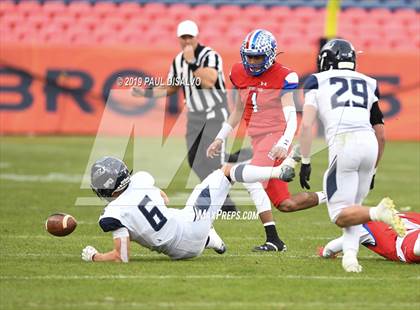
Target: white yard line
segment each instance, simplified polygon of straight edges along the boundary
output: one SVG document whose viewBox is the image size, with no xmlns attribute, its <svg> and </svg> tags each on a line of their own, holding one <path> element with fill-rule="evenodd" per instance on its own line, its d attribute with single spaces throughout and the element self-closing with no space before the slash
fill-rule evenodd
<svg viewBox="0 0 420 310">
<path fill-rule="evenodd" d="M 189 308 L 194 309 L 200 308 L 207 309 L 224 309 L 231 308 L 238 309 L 240 308 L 255 309 L 273 308 L 278 309 L 288 309 L 305 307 L 322 309 L 323 308 L 341 309 L 358 308 L 362 308 L 371 305 L 385 309 L 394 309 L 404 307 L 414 309 L 418 308 L 420 303 L 400 302 L 391 303 L 371 302 L 342 302 L 338 303 L 324 302 L 269 302 L 259 301 L 255 302 L 239 301 L 191 302 L 186 301 L 182 302 L 125 302 L 106 297 L 103 301 L 92 301 L 80 302 L 45 304 L 31 302 L 26 305 L 32 308 L 66 308 L 80 309 L 87 307 L 107 307 L 130 308 L 143 309 L 170 308 L 168 309 L 178 308 L 185 309 Z"/>
<path fill-rule="evenodd" d="M 4 173 L 0 173 L 0 179 L 11 181 L 22 182 L 36 182 L 47 183 L 53 182 L 76 183 L 81 183 L 83 176 L 79 174 L 69 174 L 54 172 L 52 172 L 46 175 L 28 175 L 24 174 Z"/>
<path fill-rule="evenodd" d="M 1 235 L 0 240 L 13 239 L 50 239 L 54 238 L 57 239 L 57 237 L 51 236 L 46 233 L 43 235 Z M 285 240 L 331 240 L 336 238 L 338 236 L 332 236 L 330 237 L 301 237 L 285 238 Z M 229 236 L 222 238 L 225 240 L 233 240 L 233 241 L 237 240 L 241 241 L 242 240 L 262 240 L 262 237 L 230 237 Z M 109 234 L 104 234 L 100 236 L 99 235 L 93 236 L 78 236 L 76 237 L 91 239 L 104 239 L 109 237 Z M 84 222 L 83 225 L 98 225 L 98 222 Z M 78 222 L 79 225 L 83 223 Z"/>
<path fill-rule="evenodd" d="M 0 169 L 3 169 L 8 168 L 12 166 L 10 162 L 0 162 Z"/>
<path fill-rule="evenodd" d="M 222 259 L 227 258 L 237 258 L 235 257 L 244 258 L 250 257 L 255 258 L 265 258 L 267 257 L 280 258 L 283 260 L 288 259 L 292 260 L 297 259 L 319 259 L 319 256 L 315 254 L 305 255 L 306 254 L 298 255 L 294 255 L 287 253 L 261 253 L 251 252 L 246 254 L 228 253 L 223 255 L 215 254 L 208 254 L 211 253 L 215 253 L 208 249 L 203 256 L 206 257 L 210 257 Z M 38 257 L 80 257 L 80 254 L 76 253 L 72 254 L 66 253 L 1 253 L 0 257 L 21 257 L 25 258 Z M 152 258 L 167 258 L 169 262 L 170 260 L 162 254 L 154 253 L 150 252 L 149 254 L 141 254 L 137 253 L 131 254 L 131 257 Z M 376 255 L 367 255 L 365 256 L 358 256 L 359 259 L 366 260 L 376 260 L 380 257 Z"/>
<path fill-rule="evenodd" d="M 222 279 L 226 280 L 257 279 L 285 279 L 308 280 L 344 281 L 411 281 L 419 281 L 420 277 L 380 277 L 361 276 L 357 275 L 341 276 L 292 275 L 286 275 L 282 274 L 276 275 L 240 275 L 218 274 L 210 274 L 206 275 L 202 274 L 192 275 L 179 275 L 176 274 L 172 275 L 51 275 L 29 276 L 0 276 L 0 280 L 153 280 L 176 279 L 188 279 L 192 280 L 197 279 Z"/>
</svg>

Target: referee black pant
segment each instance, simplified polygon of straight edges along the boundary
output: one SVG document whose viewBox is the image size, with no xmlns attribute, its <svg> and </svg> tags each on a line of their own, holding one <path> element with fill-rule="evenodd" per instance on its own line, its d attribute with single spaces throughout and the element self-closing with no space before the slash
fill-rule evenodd
<svg viewBox="0 0 420 310">
<path fill-rule="evenodd" d="M 186 138 L 188 151 L 188 162 L 190 166 L 200 179 L 202 181 L 211 173 L 215 170 L 219 169 L 224 162 L 224 150 L 222 150 L 221 154 L 212 159 L 207 157 L 206 152 L 208 147 L 214 140 L 221 128 L 227 114 L 226 111 L 224 115 L 220 110 L 210 114 L 212 117 L 208 118 L 208 114 L 204 113 L 188 113 L 187 128 Z M 234 203 L 228 195 L 224 204 L 228 209 L 230 205 L 234 207 Z"/>
</svg>

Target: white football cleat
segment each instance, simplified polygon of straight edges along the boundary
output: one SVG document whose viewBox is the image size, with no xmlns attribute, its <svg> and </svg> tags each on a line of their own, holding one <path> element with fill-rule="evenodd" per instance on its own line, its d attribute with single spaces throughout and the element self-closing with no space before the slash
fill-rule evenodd
<svg viewBox="0 0 420 310">
<path fill-rule="evenodd" d="M 226 247 L 223 241 L 217 233 L 213 227 L 212 227 L 209 232 L 208 239 L 209 237 L 208 242 L 206 246 L 206 248 L 210 248 L 214 250 L 216 253 L 221 254 L 225 253 L 227 248 Z"/>
<path fill-rule="evenodd" d="M 405 226 L 398 215 L 393 202 L 389 197 L 387 197 L 382 199 L 382 200 L 377 206 L 377 216 L 378 220 L 383 222 L 391 226 L 394 231 L 401 237 L 405 236 L 406 232 Z"/>
<path fill-rule="evenodd" d="M 348 272 L 353 272 L 358 273 L 362 272 L 362 267 L 358 262 L 356 254 L 354 251 L 346 251 L 348 252 L 344 253 L 342 260 L 342 265 L 345 271 Z"/>
</svg>

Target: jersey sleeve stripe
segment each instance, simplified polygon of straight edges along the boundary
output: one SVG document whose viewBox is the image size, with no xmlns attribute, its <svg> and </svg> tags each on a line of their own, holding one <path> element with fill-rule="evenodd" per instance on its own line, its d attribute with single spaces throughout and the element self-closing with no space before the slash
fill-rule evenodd
<svg viewBox="0 0 420 310">
<path fill-rule="evenodd" d="M 304 94 L 311 90 L 317 90 L 319 86 L 318 87 L 318 82 L 317 78 L 313 75 L 311 75 L 305 80 L 304 87 Z"/>
<path fill-rule="evenodd" d="M 100 219 L 99 224 L 103 231 L 106 232 L 113 231 L 123 227 L 125 227 L 119 220 L 111 217 L 107 217 Z"/>
<path fill-rule="evenodd" d="M 296 89 L 297 89 L 298 85 L 298 83 L 290 83 L 286 81 L 285 82 L 285 83 L 280 93 L 280 97 L 286 94 L 287 93 L 291 92 Z"/>
</svg>

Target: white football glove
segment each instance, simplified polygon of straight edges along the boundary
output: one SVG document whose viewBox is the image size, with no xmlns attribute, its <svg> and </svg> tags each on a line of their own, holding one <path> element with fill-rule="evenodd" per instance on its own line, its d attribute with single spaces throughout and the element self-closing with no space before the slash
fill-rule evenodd
<svg viewBox="0 0 420 310">
<path fill-rule="evenodd" d="M 82 250 L 81 259 L 88 262 L 93 261 L 93 256 L 99 252 L 93 247 L 91 246 L 87 246 Z"/>
</svg>

